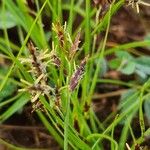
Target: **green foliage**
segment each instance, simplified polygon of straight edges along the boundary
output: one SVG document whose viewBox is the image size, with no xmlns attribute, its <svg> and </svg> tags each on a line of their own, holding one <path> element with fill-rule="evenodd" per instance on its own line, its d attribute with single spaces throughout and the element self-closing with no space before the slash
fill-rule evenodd
<svg viewBox="0 0 150 150">
<path fill-rule="evenodd" d="M 5 86 L 1 91 L 0 94 L 0 101 L 1 101 L 10 96 L 14 93 L 17 89 L 16 85 L 14 84 L 9 80 Z M 1 69 L 0 67 L 0 73 L 1 77 L 5 77 L 4 76 L 7 72 L 8 69 L 2 67 Z M 0 83 L 1 85 L 2 81 L 0 78 Z"/>
<path fill-rule="evenodd" d="M 7 97 L 12 95 L 16 90 L 17 89 L 15 85 L 14 86 L 11 82 L 7 82 L 7 83 L 3 89 L 2 90 L 0 94 L 0 101 L 1 101 Z"/>
<path fill-rule="evenodd" d="M 20 110 L 21 108 L 22 110 L 22 108 L 29 100 L 29 94 L 25 94 L 21 95 L 19 98 L 18 96 L 16 100 L 15 98 L 15 102 L 2 114 L 1 114 L 0 118 L 0 122 L 4 122 L 6 120 L 16 112 Z"/>
<path fill-rule="evenodd" d="M 150 102 L 149 98 L 145 101 L 144 106 L 145 114 L 148 120 L 149 125 L 150 123 L 150 108 L 149 110 L 150 106 Z"/>
<path fill-rule="evenodd" d="M 2 11 L 2 8 L 0 8 L 1 12 L 0 10 L 0 14 L 2 14 L 0 17 L 1 22 L 0 23 L 0 29 L 8 28 L 7 29 L 17 26 L 15 25 L 17 25 L 17 21 L 11 13 L 7 10 L 4 11 L 6 12 Z"/>
<path fill-rule="evenodd" d="M 142 56 L 140 57 L 135 60 L 136 66 L 136 72 L 141 78 L 146 79 L 150 74 L 150 60 L 149 56 Z"/>
<path fill-rule="evenodd" d="M 114 13 L 123 5 L 124 1 L 120 0 L 111 4 L 106 13 L 100 20 L 98 16 L 100 8 L 92 6 L 90 0 L 85 1 L 81 0 L 76 1 L 74 0 L 67 1 L 59 0 L 49 1 L 35 0 L 36 10 L 31 9 L 24 0 L 7 0 L 2 2 L 2 7 L 0 19 L 0 28 L 4 34 L 0 39 L 0 49 L 2 60 L 0 59 L 0 94 L 0 107 L 2 110 L 0 116 L 0 122 L 2 123 L 20 110 L 24 109 L 27 103 L 33 106 L 34 113 L 36 113 L 50 134 L 57 142 L 62 149 L 66 150 L 70 149 L 97 150 L 104 150 L 105 146 L 103 141 L 110 143 L 111 150 L 124 149 L 129 136 L 132 136 L 133 148 L 137 143 L 141 144 L 145 140 L 142 136 L 149 135 L 150 130 L 145 128 L 144 114 L 150 123 L 149 79 L 150 71 L 150 57 L 143 55 L 138 57 L 132 54 L 130 49 L 138 47 L 149 46 L 150 42 L 148 37 L 143 41 L 135 42 L 119 45 L 109 49 L 106 46 L 111 20 Z M 116 84 L 122 88 L 126 88 L 126 92 L 122 94 L 116 112 L 112 113 L 102 122 L 99 119 L 93 109 L 93 96 L 97 87 L 97 83 Z M 125 82 L 120 80 L 106 79 L 102 78 L 110 69 L 125 75 L 135 75 L 135 80 L 130 82 Z M 135 139 L 133 130 L 131 124 L 134 117 L 138 115 L 141 131 L 141 136 Z M 12 43 L 7 30 L 15 27 L 16 31 L 16 35 L 19 39 L 18 44 Z M 123 126 L 120 137 L 115 138 L 115 132 L 117 126 Z M 48 31 L 44 31 L 43 22 L 45 17 L 49 18 L 48 22 Z M 22 149 L 19 147 L 15 147 L 0 139 L 0 143 L 7 145 L 11 149 Z M 99 43 L 98 39 L 98 35 L 105 30 L 105 35 Z M 69 16 L 66 21 L 62 15 L 66 10 Z M 25 48 L 30 38 L 34 42 L 33 46 L 31 42 L 27 49 Z M 116 58 L 106 60 L 108 55 L 112 55 Z M 76 23 L 76 19 L 80 16 L 82 19 Z M 78 31 L 81 31 L 81 38 L 78 37 Z M 11 65 L 9 69 L 4 70 L 7 65 Z M 35 49 L 34 44 L 39 50 Z"/>
<path fill-rule="evenodd" d="M 147 78 L 150 74 L 150 69 L 149 64 L 150 66 L 150 58 L 147 56 L 141 56 L 136 58 L 134 57 L 129 53 L 125 51 L 120 51 L 116 52 L 116 58 L 112 59 L 109 63 L 109 67 L 112 69 L 116 69 L 124 74 L 129 75 L 130 75 L 134 73 L 135 73 L 141 77 L 142 79 L 143 80 Z"/>
</svg>

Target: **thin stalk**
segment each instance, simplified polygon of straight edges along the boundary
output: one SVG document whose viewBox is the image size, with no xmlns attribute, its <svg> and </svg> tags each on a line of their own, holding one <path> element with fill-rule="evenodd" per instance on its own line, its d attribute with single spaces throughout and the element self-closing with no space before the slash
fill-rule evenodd
<svg viewBox="0 0 150 150">
<path fill-rule="evenodd" d="M 69 120 L 70 110 L 70 104 L 71 94 L 68 87 L 67 90 L 67 96 L 66 100 L 67 100 L 66 108 L 66 112 L 64 120 L 64 150 L 68 150 L 68 142 L 69 144 L 68 136 L 68 132 L 69 122 L 70 118 Z M 71 67 L 69 62 L 68 61 L 69 75 L 68 73 L 67 83 L 65 84 L 69 85 L 69 81 L 71 76 Z"/>
<path fill-rule="evenodd" d="M 85 1 L 86 5 L 86 11 L 85 24 L 86 22 L 85 27 L 85 54 L 88 54 L 90 49 L 91 43 L 91 36 L 90 21 L 90 0 L 87 0 Z"/>
<path fill-rule="evenodd" d="M 69 17 L 68 26 L 68 30 L 70 35 L 72 35 L 73 19 L 74 13 L 74 8 L 73 10 L 74 6 L 74 0 L 71 0 L 70 4 L 71 2 L 70 7 Z"/>
<path fill-rule="evenodd" d="M 103 43 L 102 48 L 99 54 L 99 60 L 96 66 L 96 69 L 94 74 L 92 83 L 89 94 L 88 99 L 87 97 L 87 102 L 90 103 L 91 102 L 91 98 L 95 88 L 97 81 L 98 74 L 100 69 L 99 67 L 101 62 L 102 57 L 103 59 L 106 44 L 107 39 L 110 25 L 111 15 L 110 16 L 111 12 L 111 9 L 112 5 L 110 5 L 109 14 L 107 27 Z"/>
<path fill-rule="evenodd" d="M 5 9 L 5 1 L 2 1 L 2 13 L 3 21 L 4 25 L 3 23 L 4 36 L 5 38 L 6 44 L 9 50 L 12 51 L 10 47 L 9 39 L 6 27 L 6 22 Z"/>
</svg>

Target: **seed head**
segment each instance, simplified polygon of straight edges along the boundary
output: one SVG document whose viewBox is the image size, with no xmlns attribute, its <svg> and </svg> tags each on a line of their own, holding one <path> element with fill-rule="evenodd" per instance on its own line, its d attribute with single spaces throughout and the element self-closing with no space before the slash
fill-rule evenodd
<svg viewBox="0 0 150 150">
<path fill-rule="evenodd" d="M 81 41 L 80 40 L 81 33 L 79 31 L 77 35 L 78 36 L 76 36 L 74 41 L 71 47 L 70 52 L 70 59 L 72 59 L 76 53 L 79 48 L 79 45 Z"/>
<path fill-rule="evenodd" d="M 81 61 L 80 65 L 77 69 L 73 74 L 70 81 L 70 86 L 69 84 L 70 91 L 73 91 L 77 86 L 80 80 L 83 76 L 85 70 L 85 66 L 87 61 L 88 56 L 86 57 Z"/>
</svg>

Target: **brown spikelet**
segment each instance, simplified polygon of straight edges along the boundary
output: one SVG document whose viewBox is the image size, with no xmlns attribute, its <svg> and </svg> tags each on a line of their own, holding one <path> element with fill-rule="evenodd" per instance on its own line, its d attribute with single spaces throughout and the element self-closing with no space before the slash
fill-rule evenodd
<svg viewBox="0 0 150 150">
<path fill-rule="evenodd" d="M 55 106 L 56 106 L 60 108 L 61 104 L 61 100 L 60 91 L 58 87 L 55 89 L 55 98 L 56 96 L 55 102 Z"/>
<path fill-rule="evenodd" d="M 32 108 L 31 114 L 32 113 L 36 111 L 39 110 L 44 112 L 44 109 L 42 103 L 39 101 L 35 101 L 34 103 L 33 101 Z"/>
<path fill-rule="evenodd" d="M 36 48 L 34 46 L 32 42 L 30 41 L 28 44 L 28 48 L 30 53 L 32 57 L 32 62 L 33 68 L 31 68 L 35 71 L 33 71 L 37 78 L 42 74 L 46 74 L 46 69 L 42 62 L 39 58 L 39 53 L 38 53 Z"/>
<path fill-rule="evenodd" d="M 80 65 L 74 73 L 71 78 L 69 86 L 71 92 L 72 91 L 75 89 L 83 75 L 85 68 L 85 67 L 87 60 L 88 56 L 86 57 L 81 61 Z"/>
<path fill-rule="evenodd" d="M 53 24 L 53 29 L 56 33 L 59 40 L 60 46 L 63 48 L 65 44 L 65 33 L 64 29 L 61 25 L 60 22 L 55 22 L 57 23 Z"/>
<path fill-rule="evenodd" d="M 33 67 L 35 67 L 37 71 L 37 74 L 40 75 L 41 73 L 40 66 L 39 68 L 40 63 L 38 61 L 36 49 L 31 41 L 28 43 L 28 48 L 30 53 L 32 57 L 32 63 Z"/>
<path fill-rule="evenodd" d="M 61 63 L 61 61 L 57 55 L 55 54 L 54 53 L 51 57 L 52 61 L 55 66 L 60 67 Z"/>
<path fill-rule="evenodd" d="M 52 90 L 52 89 L 47 83 L 47 77 L 46 66 L 44 62 L 42 61 L 45 61 L 41 59 L 42 53 L 43 52 L 38 52 L 36 48 L 31 41 L 28 44 L 28 48 L 31 55 L 31 56 L 30 60 L 31 58 L 32 65 L 30 65 L 31 70 L 32 74 L 33 75 L 34 75 L 36 79 L 33 84 L 29 86 L 26 88 L 29 92 L 31 95 L 31 99 L 33 110 L 34 111 L 38 109 L 43 109 L 42 106 L 43 106 L 39 100 L 39 96 L 41 95 L 45 96 L 49 94 Z"/>
<path fill-rule="evenodd" d="M 81 34 L 82 33 L 78 32 L 77 36 L 76 36 L 74 41 L 71 47 L 70 52 L 70 59 L 72 59 L 77 51 L 79 47 L 80 41 L 81 43 L 80 38 Z"/>
<path fill-rule="evenodd" d="M 111 3 L 113 3 L 113 0 L 93 0 L 93 1 L 95 5 L 98 9 L 101 8 L 101 10 L 99 16 L 101 18 L 105 15 L 108 10 Z"/>
<path fill-rule="evenodd" d="M 114 1 L 112 0 L 93 0 L 93 1 L 96 6 L 100 5 L 103 6 L 108 3 L 112 4 L 111 3 Z"/>
</svg>

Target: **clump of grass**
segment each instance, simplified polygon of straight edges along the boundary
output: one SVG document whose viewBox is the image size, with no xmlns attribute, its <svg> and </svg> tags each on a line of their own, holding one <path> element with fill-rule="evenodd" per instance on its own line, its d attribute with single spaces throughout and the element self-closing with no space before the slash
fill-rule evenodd
<svg viewBox="0 0 150 150">
<path fill-rule="evenodd" d="M 150 83 L 148 79 L 141 85 L 134 86 L 132 83 L 126 83 L 120 80 L 104 79 L 100 79 L 99 75 L 102 71 L 103 67 L 102 63 L 107 55 L 114 54 L 121 49 L 127 50 L 131 48 L 135 48 L 141 46 L 149 46 L 150 40 L 145 41 L 135 42 L 119 45 L 115 47 L 107 49 L 106 44 L 112 15 L 124 4 L 123 0 L 108 2 L 95 1 L 96 7 L 92 7 L 90 0 L 85 0 L 85 9 L 82 5 L 84 1 L 75 1 L 65 2 L 58 0 L 51 2 L 47 0 L 40 7 L 41 1 L 36 0 L 35 4 L 38 11 L 31 10 L 23 1 L 17 0 L 15 4 L 12 0 L 3 1 L 3 23 L 7 23 L 5 12 L 7 11 L 13 15 L 16 19 L 15 24 L 19 38 L 21 47 L 11 42 L 8 34 L 7 27 L 3 26 L 4 37 L 0 39 L 2 55 L 2 59 L 8 59 L 12 66 L 8 68 L 5 76 L 0 69 L 0 75 L 1 83 L 0 88 L 2 91 L 13 83 L 18 90 L 16 97 L 12 93 L 12 98 L 8 99 L 4 96 L 0 104 L 1 108 L 9 104 L 8 109 L 1 114 L 0 119 L 2 123 L 15 113 L 24 107 L 26 103 L 32 104 L 32 112 L 37 114 L 41 121 L 62 149 L 79 149 L 94 150 L 105 149 L 104 139 L 112 150 L 123 149 L 127 146 L 128 150 L 134 148 L 144 142 L 146 137 L 150 135 L 150 128 L 145 127 L 144 113 L 142 107 L 144 103 L 148 101 L 149 95 L 149 89 Z M 123 97 L 116 111 L 112 113 L 102 122 L 96 115 L 93 108 L 93 96 L 97 83 L 102 83 L 122 85 L 128 87 L 129 91 Z M 141 130 L 141 137 L 135 138 L 134 132 L 131 126 L 132 120 L 139 111 L 139 123 Z M 45 33 L 42 22 L 42 15 L 49 14 L 51 11 L 51 18 L 53 23 L 51 23 L 51 30 Z M 115 133 L 115 129 L 120 125 L 122 126 L 121 135 L 116 140 Z M 129 1 L 129 6 L 135 4 L 137 10 L 139 13 L 139 4 L 144 4 L 139 1 Z M 68 10 L 69 16 L 67 21 L 63 20 L 62 15 L 64 10 Z M 74 26 L 76 20 L 76 16 L 81 16 L 82 20 L 75 29 Z M 105 30 L 105 35 L 99 43 L 97 43 L 98 35 Z M 0 143 L 7 145 L 10 148 L 17 148 L 1 140 Z M 132 142 L 126 145 L 129 135 L 132 137 Z M 32 12 L 36 17 L 30 17 Z M 33 42 L 28 42 L 30 37 Z M 103 7 L 107 4 L 107 10 Z M 18 53 L 16 57 L 14 52 Z M 51 36 L 47 39 L 47 35 Z"/>
<path fill-rule="evenodd" d="M 48 74 L 47 70 L 53 66 L 56 66 L 57 71 L 61 73 L 61 68 L 68 68 L 64 66 L 66 65 L 64 61 L 68 62 L 68 66 L 73 68 L 76 62 L 75 61 L 75 55 L 77 52 L 80 41 L 80 34 L 79 32 L 75 38 L 74 42 L 71 41 L 70 47 L 68 50 L 64 48 L 66 43 L 68 42 L 67 37 L 69 37 L 69 33 L 65 33 L 65 31 L 59 23 L 57 22 L 55 26 L 53 23 L 53 29 L 56 33 L 58 37 L 60 47 L 63 51 L 64 62 L 60 60 L 62 59 L 58 55 L 55 48 L 54 49 L 55 45 L 53 45 L 53 49 L 49 52 L 47 48 L 45 51 L 40 51 L 34 46 L 32 42 L 28 42 L 28 49 L 30 53 L 30 58 L 22 58 L 20 59 L 22 63 L 28 63 L 29 68 L 29 72 L 30 72 L 33 79 L 34 79 L 33 83 L 29 83 L 29 82 L 22 79 L 21 78 L 22 83 L 24 83 L 28 86 L 24 88 L 19 90 L 19 92 L 29 92 L 31 95 L 31 101 L 33 104 L 33 111 L 40 109 L 44 109 L 40 106 L 42 105 L 39 99 L 40 95 L 42 95 L 47 98 L 51 101 L 52 97 L 56 99 L 55 101 L 57 100 L 56 95 L 59 94 L 60 96 L 60 89 L 65 88 L 63 87 L 69 88 L 70 92 L 73 92 L 79 83 L 79 82 L 83 76 L 85 70 L 85 66 L 87 61 L 87 57 L 84 58 L 81 62 L 79 67 L 73 72 L 71 72 L 72 74 L 73 75 L 69 76 L 69 72 L 71 68 L 63 70 L 64 81 L 65 83 L 65 80 L 69 79 L 69 83 L 61 87 L 55 83 L 54 84 L 52 88 L 52 86 L 48 84 L 48 80 L 51 80 L 51 78 L 48 79 Z M 55 88 L 59 86 L 59 89 Z M 58 100 L 61 101 L 61 99 Z"/>
</svg>

